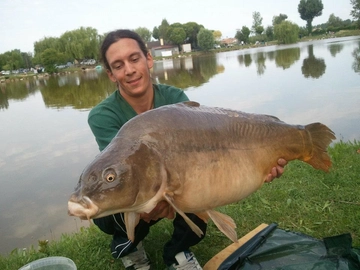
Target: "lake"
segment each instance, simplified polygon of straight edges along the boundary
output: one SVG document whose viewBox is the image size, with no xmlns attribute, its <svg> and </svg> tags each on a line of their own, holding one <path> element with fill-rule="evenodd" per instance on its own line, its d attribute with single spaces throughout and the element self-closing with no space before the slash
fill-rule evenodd
<svg viewBox="0 0 360 270">
<path fill-rule="evenodd" d="M 92 70 L 88 71 L 0 84 L 0 121 L 1 125 L 0 156 L 0 231 L 0 254 L 6 254 L 15 248 L 21 248 L 33 245 L 37 246 L 37 241 L 58 239 L 62 233 L 78 231 L 81 226 L 88 226 L 88 222 L 67 215 L 67 201 L 82 171 L 98 152 L 98 147 L 87 124 L 87 116 L 91 108 L 115 90 L 115 85 L 107 79 L 105 72 Z M 360 36 L 307 42 L 286 46 L 270 46 L 174 59 L 154 62 L 153 78 L 158 82 L 177 86 L 184 89 L 191 100 L 197 101 L 204 105 L 231 108 L 247 112 L 273 115 L 288 123 L 295 124 L 307 124 L 313 122 L 321 122 L 329 126 L 336 134 L 338 140 L 351 141 L 360 139 Z"/>
</svg>

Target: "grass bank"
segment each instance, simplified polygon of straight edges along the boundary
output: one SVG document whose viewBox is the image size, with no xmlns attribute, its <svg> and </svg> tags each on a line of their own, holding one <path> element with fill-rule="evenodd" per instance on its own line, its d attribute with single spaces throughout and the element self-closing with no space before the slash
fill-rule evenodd
<svg viewBox="0 0 360 270">
<path fill-rule="evenodd" d="M 360 247 L 360 196 L 358 191 L 360 184 L 360 141 L 352 142 L 338 142 L 328 149 L 333 161 L 333 166 L 330 172 L 326 173 L 315 170 L 307 164 L 297 161 L 292 162 L 287 165 L 283 176 L 272 183 L 264 185 L 260 190 L 241 202 L 223 207 L 219 210 L 229 215 L 236 221 L 239 238 L 262 223 L 278 223 L 280 228 L 305 233 L 317 238 L 336 235 L 348 232 L 352 235 L 354 246 Z M 65 234 L 57 241 L 50 242 L 40 241 L 39 246 L 26 249 L 16 249 L 6 256 L 0 256 L 0 269 L 9 270 L 17 269 L 27 263 L 37 259 L 49 256 L 63 256 L 71 258 L 76 264 L 79 270 L 98 269 L 123 269 L 121 262 L 112 258 L 109 251 L 109 245 L 111 237 L 99 231 L 95 225 L 88 228 L 82 228 L 79 232 L 71 234 Z M 163 220 L 154 226 L 144 242 L 145 247 L 156 269 L 163 269 L 162 256 L 163 245 L 170 237 L 172 230 L 171 220 Z M 210 221 L 205 239 L 199 244 L 192 248 L 201 264 L 204 264 L 218 252 L 231 243 L 223 234 L 218 231 L 214 224 Z"/>
</svg>

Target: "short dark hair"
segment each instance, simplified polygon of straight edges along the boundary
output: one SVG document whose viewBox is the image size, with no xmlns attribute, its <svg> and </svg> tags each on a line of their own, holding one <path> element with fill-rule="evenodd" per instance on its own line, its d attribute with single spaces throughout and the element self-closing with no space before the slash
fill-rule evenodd
<svg viewBox="0 0 360 270">
<path fill-rule="evenodd" d="M 134 39 L 138 44 L 141 50 L 146 57 L 148 53 L 148 51 L 144 41 L 142 39 L 136 32 L 126 29 L 119 29 L 108 33 L 102 43 L 100 50 L 101 59 L 103 63 L 105 66 L 105 68 L 110 70 L 110 66 L 106 58 L 106 53 L 109 47 L 114 43 L 123 38 L 127 38 Z"/>
</svg>

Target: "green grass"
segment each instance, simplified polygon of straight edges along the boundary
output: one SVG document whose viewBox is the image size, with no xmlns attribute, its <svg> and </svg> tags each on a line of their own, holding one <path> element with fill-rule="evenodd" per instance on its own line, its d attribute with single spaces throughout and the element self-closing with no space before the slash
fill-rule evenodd
<svg viewBox="0 0 360 270">
<path fill-rule="evenodd" d="M 235 219 L 239 238 L 255 228 L 262 223 L 278 223 L 280 228 L 287 229 L 307 234 L 319 239 L 324 237 L 331 236 L 348 232 L 352 235 L 354 247 L 360 247 L 360 197 L 359 193 L 360 181 L 360 142 L 338 142 L 328 149 L 333 161 L 333 166 L 329 173 L 315 170 L 307 164 L 295 161 L 288 164 L 282 177 L 269 184 L 264 185 L 260 190 L 241 202 L 223 207 L 219 210 Z M 25 250 L 15 250 L 7 256 L 0 256 L 0 269 L 17 269 L 27 263 L 40 258 L 50 256 L 64 256 L 72 259 L 76 264 L 79 270 L 96 269 L 123 269 L 121 262 L 112 258 L 109 249 L 111 237 L 99 231 L 95 225 L 73 234 L 65 234 L 57 241 L 46 243 L 40 243 L 38 247 Z M 164 243 L 169 239 L 172 231 L 171 221 L 163 220 L 154 226 L 144 242 L 145 247 L 156 269 L 165 269 L 162 260 L 162 252 Z M 204 264 L 217 253 L 231 243 L 223 234 L 218 231 L 214 224 L 210 221 L 207 234 L 204 240 L 192 248 L 201 264 Z"/>
</svg>

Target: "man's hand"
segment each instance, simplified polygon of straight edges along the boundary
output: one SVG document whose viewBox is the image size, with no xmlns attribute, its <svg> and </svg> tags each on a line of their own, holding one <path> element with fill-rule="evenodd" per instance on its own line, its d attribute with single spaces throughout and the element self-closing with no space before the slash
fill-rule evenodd
<svg viewBox="0 0 360 270">
<path fill-rule="evenodd" d="M 172 219 L 175 217 L 175 213 L 173 208 L 165 201 L 160 201 L 153 210 L 149 213 L 144 213 L 140 214 L 140 218 L 149 223 L 152 220 L 156 220 L 160 218 L 167 218 Z"/>
<path fill-rule="evenodd" d="M 271 172 L 269 173 L 265 182 L 270 182 L 276 178 L 280 177 L 283 173 L 284 171 L 284 167 L 287 163 L 288 162 L 284 159 L 280 158 L 278 161 L 278 165 L 277 166 L 272 168 Z"/>
</svg>

